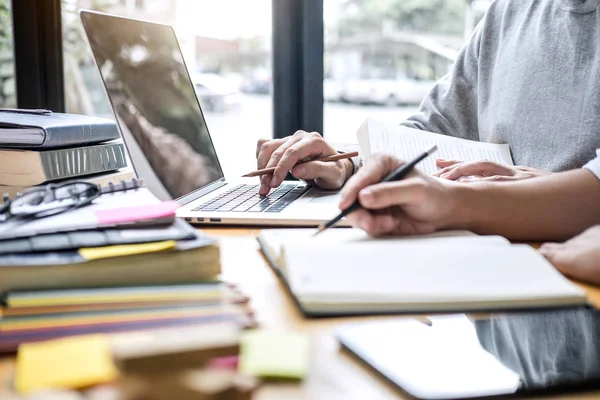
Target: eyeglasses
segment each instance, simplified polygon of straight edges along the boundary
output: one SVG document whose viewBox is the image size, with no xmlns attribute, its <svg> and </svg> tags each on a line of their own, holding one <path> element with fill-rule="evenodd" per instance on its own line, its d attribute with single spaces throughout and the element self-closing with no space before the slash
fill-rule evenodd
<svg viewBox="0 0 600 400">
<path fill-rule="evenodd" d="M 11 201 L 6 194 L 4 197 L 4 202 L 0 207 L 0 222 L 13 218 L 41 218 L 61 213 L 71 209 L 82 207 L 89 204 L 102 195 L 105 194 L 136 189 L 143 187 L 143 181 L 134 178 L 130 183 L 122 181 L 118 184 L 109 183 L 108 185 L 102 186 L 83 181 L 73 181 L 56 184 L 50 184 L 40 187 L 31 188 L 19 195 Z"/>
</svg>

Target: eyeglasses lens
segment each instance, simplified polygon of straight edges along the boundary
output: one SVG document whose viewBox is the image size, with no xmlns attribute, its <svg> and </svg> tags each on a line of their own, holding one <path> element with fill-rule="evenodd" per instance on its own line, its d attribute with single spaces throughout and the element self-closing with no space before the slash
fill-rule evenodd
<svg viewBox="0 0 600 400">
<path fill-rule="evenodd" d="M 66 209 L 79 206 L 88 203 L 98 196 L 99 190 L 96 185 L 83 182 L 76 182 L 58 186 L 51 186 L 45 189 L 29 191 L 12 201 L 10 213 L 16 216 L 37 215 L 39 216 L 55 214 L 63 211 Z"/>
</svg>

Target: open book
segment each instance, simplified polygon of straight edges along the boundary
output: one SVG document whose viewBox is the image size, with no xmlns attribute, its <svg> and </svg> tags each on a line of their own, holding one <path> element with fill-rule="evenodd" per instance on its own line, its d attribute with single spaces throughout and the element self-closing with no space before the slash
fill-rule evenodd
<svg viewBox="0 0 600 400">
<path fill-rule="evenodd" d="M 415 129 L 379 121 L 368 118 L 357 132 L 357 136 L 360 149 L 360 153 L 363 160 L 368 160 L 372 154 L 379 153 L 392 154 L 401 159 L 407 161 L 412 159 L 433 145 L 437 145 L 438 149 L 434 157 L 430 157 L 422 161 L 416 168 L 425 173 L 435 173 L 438 169 L 435 162 L 436 157 L 460 161 L 470 161 L 487 160 L 514 166 L 508 144 L 497 144 L 472 141 Z"/>
<path fill-rule="evenodd" d="M 581 305 L 586 303 L 585 292 L 563 276 L 534 249 L 526 245 L 511 245 L 506 239 L 496 236 L 479 236 L 465 232 L 453 232 L 417 237 L 374 239 L 355 229 L 332 229 L 315 238 L 311 238 L 312 230 L 302 229 L 290 230 L 263 230 L 258 239 L 264 254 L 273 268 L 283 280 L 302 311 L 309 316 L 359 315 L 363 314 L 456 312 L 519 309 Z"/>
</svg>

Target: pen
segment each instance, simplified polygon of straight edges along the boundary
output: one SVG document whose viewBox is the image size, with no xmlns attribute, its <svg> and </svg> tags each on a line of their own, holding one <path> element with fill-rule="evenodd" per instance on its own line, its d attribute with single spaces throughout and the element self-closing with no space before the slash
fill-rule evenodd
<svg viewBox="0 0 600 400">
<path fill-rule="evenodd" d="M 420 162 L 437 150 L 437 145 L 434 145 L 411 161 L 400 166 L 384 178 L 381 183 L 401 180 Z M 343 218 L 349 214 L 361 208 L 358 198 L 353 204 L 341 212 L 334 218 L 319 226 L 318 229 L 313 236 L 315 236 L 327 229 L 333 226 Z"/>
<path fill-rule="evenodd" d="M 359 152 L 351 152 L 347 153 L 342 153 L 324 157 L 303 161 L 295 165 L 299 165 L 309 161 L 319 161 L 326 162 L 335 161 L 339 160 L 346 159 L 358 156 Z M 268 174 L 272 174 L 275 170 L 275 167 L 268 168 L 257 170 L 244 175 L 241 177 L 251 177 L 260 176 Z"/>
</svg>

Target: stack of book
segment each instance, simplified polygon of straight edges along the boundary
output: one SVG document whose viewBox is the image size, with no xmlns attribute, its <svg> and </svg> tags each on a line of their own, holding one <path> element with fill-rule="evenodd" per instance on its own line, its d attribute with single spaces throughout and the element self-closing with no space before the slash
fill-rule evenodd
<svg viewBox="0 0 600 400">
<path fill-rule="evenodd" d="M 220 267 L 220 252 L 216 241 L 202 234 L 186 223 L 175 218 L 176 203 L 159 201 L 144 187 L 102 195 L 90 205 L 43 218 L 23 220 L 16 218 L 0 223 L 0 277 L 1 308 L 0 327 L 0 352 L 13 352 L 22 343 L 93 333 L 125 332 L 186 326 L 202 326 L 219 322 L 231 322 L 243 327 L 253 325 L 247 299 L 234 288 L 219 281 Z"/>
<path fill-rule="evenodd" d="M 46 110 L 0 109 L 0 195 L 5 194 L 12 197 L 32 186 L 75 179 L 86 179 L 98 184 L 106 184 L 133 178 L 133 171 L 127 167 L 126 151 L 122 142 L 115 121 L 90 116 L 56 113 Z"/>
</svg>

